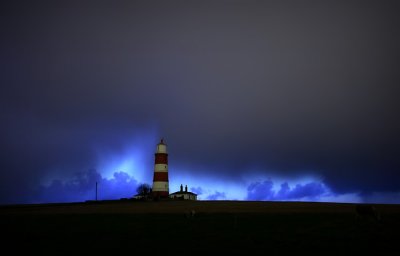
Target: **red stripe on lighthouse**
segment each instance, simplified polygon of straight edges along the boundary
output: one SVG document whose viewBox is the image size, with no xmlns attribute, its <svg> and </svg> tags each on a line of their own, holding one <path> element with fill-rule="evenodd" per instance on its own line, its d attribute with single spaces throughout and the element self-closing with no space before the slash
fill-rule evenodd
<svg viewBox="0 0 400 256">
<path fill-rule="evenodd" d="M 155 164 L 168 164 L 168 154 L 162 153 L 156 153 L 155 156 Z"/>
<path fill-rule="evenodd" d="M 169 192 L 167 191 L 155 191 L 157 192 L 153 192 L 153 196 L 158 197 L 167 197 L 169 196 Z"/>
<path fill-rule="evenodd" d="M 168 181 L 168 172 L 154 172 L 154 176 L 153 181 Z"/>
</svg>

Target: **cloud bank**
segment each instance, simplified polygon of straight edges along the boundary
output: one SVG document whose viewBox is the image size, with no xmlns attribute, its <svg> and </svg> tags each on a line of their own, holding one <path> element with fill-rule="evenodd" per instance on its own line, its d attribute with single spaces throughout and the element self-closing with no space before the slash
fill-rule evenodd
<svg viewBox="0 0 400 256">
<path fill-rule="evenodd" d="M 58 179 L 54 180 L 48 185 L 42 185 L 35 189 L 33 199 L 32 197 L 33 202 L 41 203 L 58 202 L 80 202 L 88 200 L 95 200 L 95 191 L 96 181 L 98 184 L 98 200 L 105 200 L 125 198 L 132 198 L 136 193 L 136 189 L 139 184 L 135 179 L 124 172 L 116 172 L 113 174 L 113 178 L 108 179 L 101 176 L 97 171 L 92 169 L 85 172 L 78 172 L 71 178 L 63 181 Z"/>
<path fill-rule="evenodd" d="M 271 180 L 267 180 L 263 182 L 256 182 L 249 185 L 247 189 L 248 193 L 246 199 L 249 200 L 274 201 L 274 200 L 291 201 L 318 201 L 325 196 L 329 196 L 333 194 L 329 190 L 324 184 L 316 182 L 312 182 L 304 184 L 296 184 L 292 189 L 287 182 L 282 183 L 279 190 L 274 190 L 274 184 Z"/>
</svg>

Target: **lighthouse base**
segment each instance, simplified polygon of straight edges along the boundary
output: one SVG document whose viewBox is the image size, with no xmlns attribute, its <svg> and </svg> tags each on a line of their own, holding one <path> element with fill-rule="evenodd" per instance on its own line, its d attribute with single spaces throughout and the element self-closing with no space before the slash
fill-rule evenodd
<svg viewBox="0 0 400 256">
<path fill-rule="evenodd" d="M 169 198 L 169 192 L 167 191 L 153 191 L 152 194 L 153 198 Z"/>
</svg>

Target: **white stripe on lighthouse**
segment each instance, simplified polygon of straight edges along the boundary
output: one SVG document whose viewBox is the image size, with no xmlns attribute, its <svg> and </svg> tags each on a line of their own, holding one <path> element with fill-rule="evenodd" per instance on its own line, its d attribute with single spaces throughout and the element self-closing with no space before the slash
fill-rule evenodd
<svg viewBox="0 0 400 256">
<path fill-rule="evenodd" d="M 168 165 L 164 164 L 155 164 L 155 172 L 168 172 Z"/>
<path fill-rule="evenodd" d="M 164 144 L 158 144 L 157 147 L 156 153 L 167 153 L 166 145 Z"/>
<path fill-rule="evenodd" d="M 168 193 L 169 189 L 168 182 L 160 181 L 154 181 L 153 184 L 153 190 L 152 190 L 153 192 L 162 191 L 167 191 Z"/>
</svg>

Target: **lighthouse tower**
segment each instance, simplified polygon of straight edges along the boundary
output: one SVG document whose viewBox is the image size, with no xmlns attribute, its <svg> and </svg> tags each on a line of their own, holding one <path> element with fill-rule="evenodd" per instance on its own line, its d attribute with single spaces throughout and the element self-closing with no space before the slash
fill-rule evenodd
<svg viewBox="0 0 400 256">
<path fill-rule="evenodd" d="M 169 191 L 168 168 L 168 157 L 166 145 L 163 139 L 161 139 L 161 141 L 157 146 L 157 147 L 155 155 L 155 164 L 154 171 L 153 186 L 152 191 L 153 197 L 160 198 L 164 198 L 169 196 Z"/>
</svg>

